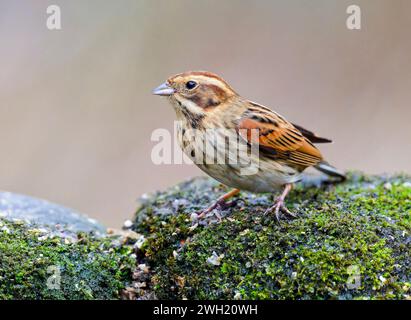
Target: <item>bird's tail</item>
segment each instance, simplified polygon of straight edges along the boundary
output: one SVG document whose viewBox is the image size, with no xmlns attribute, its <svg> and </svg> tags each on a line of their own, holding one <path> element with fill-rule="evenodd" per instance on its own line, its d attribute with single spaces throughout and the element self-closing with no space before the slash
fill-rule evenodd
<svg viewBox="0 0 411 320">
<path fill-rule="evenodd" d="M 329 164 L 329 163 L 325 161 L 322 161 L 315 165 L 315 168 L 324 173 L 330 176 L 338 178 L 340 182 L 341 182 L 347 179 L 345 174 Z"/>
</svg>

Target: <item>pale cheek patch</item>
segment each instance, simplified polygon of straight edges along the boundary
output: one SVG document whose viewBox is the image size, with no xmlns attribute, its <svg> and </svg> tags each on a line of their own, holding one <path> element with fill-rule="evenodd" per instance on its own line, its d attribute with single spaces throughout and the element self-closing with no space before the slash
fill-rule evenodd
<svg viewBox="0 0 411 320">
<path fill-rule="evenodd" d="M 193 102 L 187 99 L 180 96 L 177 99 L 177 101 L 181 101 L 179 102 L 186 107 L 189 112 L 193 114 L 204 114 L 204 112 L 202 108 L 198 106 Z"/>
</svg>

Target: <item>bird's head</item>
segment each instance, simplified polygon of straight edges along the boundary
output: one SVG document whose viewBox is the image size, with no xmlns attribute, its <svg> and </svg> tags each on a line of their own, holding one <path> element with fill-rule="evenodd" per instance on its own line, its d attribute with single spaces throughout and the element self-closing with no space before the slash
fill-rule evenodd
<svg viewBox="0 0 411 320">
<path fill-rule="evenodd" d="M 184 108 L 183 112 L 187 112 L 194 115 L 203 115 L 208 112 L 212 112 L 223 105 L 231 99 L 237 96 L 236 92 L 221 78 L 213 73 L 201 71 L 190 71 L 172 76 L 164 83 L 152 91 L 154 95 L 167 96 L 177 110 Z"/>
</svg>

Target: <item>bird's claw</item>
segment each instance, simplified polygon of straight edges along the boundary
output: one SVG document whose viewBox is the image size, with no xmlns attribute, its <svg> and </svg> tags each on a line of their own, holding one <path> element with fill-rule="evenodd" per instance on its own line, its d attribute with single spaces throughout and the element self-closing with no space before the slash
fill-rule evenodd
<svg viewBox="0 0 411 320">
<path fill-rule="evenodd" d="M 239 200 L 240 201 L 245 201 L 241 199 L 234 199 L 234 200 L 227 202 L 228 201 L 223 201 L 220 203 L 218 203 L 217 207 L 222 210 L 225 210 L 236 206 Z"/>
<path fill-rule="evenodd" d="M 275 213 L 276 220 L 279 222 L 280 222 L 280 212 L 284 213 L 294 218 L 298 217 L 293 213 L 285 206 L 284 201 L 283 199 L 277 199 L 272 207 L 268 208 L 264 213 L 264 215 L 267 215 L 273 212 Z"/>
<path fill-rule="evenodd" d="M 221 199 L 217 201 L 212 205 L 206 209 L 202 211 L 198 214 L 197 219 L 201 219 L 205 217 L 205 215 L 211 212 L 216 209 L 222 210 L 226 210 L 227 209 L 235 206 L 239 200 L 240 199 L 233 200 L 229 202 L 228 202 L 223 199 Z M 222 220 L 222 218 L 219 212 L 215 212 L 215 215 L 219 221 L 220 223 Z"/>
</svg>

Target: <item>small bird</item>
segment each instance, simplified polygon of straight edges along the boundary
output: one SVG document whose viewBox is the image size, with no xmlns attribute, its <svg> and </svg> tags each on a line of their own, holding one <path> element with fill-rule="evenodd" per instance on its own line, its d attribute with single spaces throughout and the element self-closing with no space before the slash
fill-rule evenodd
<svg viewBox="0 0 411 320">
<path fill-rule="evenodd" d="M 281 195 L 277 197 L 272 206 L 266 210 L 265 215 L 274 212 L 278 221 L 280 212 L 295 217 L 296 215 L 287 209 L 284 203 L 287 194 L 292 190 L 293 184 L 302 179 L 302 172 L 309 167 L 313 167 L 341 181 L 345 179 L 345 175 L 325 161 L 314 143 L 328 143 L 332 141 L 318 136 L 312 132 L 286 120 L 283 116 L 260 104 L 248 100 L 238 95 L 227 82 L 215 74 L 203 71 L 190 71 L 172 76 L 164 83 L 152 91 L 154 95 L 167 96 L 176 113 L 178 142 L 184 153 L 191 158 L 200 169 L 221 183 L 234 189 L 221 197 L 213 204 L 201 212 L 197 218 L 201 218 L 214 209 L 228 206 L 227 200 L 244 190 L 256 193 L 265 192 L 275 192 L 283 188 Z M 259 165 L 252 174 L 243 174 L 245 156 Z M 239 142 L 236 148 L 227 147 L 227 139 Z M 238 150 L 245 150 L 239 144 L 246 145 L 246 150 L 242 152 Z M 223 158 L 224 161 L 215 161 L 219 156 Z M 210 131 L 216 133 L 217 139 L 211 135 Z M 251 152 L 254 147 L 258 154 Z"/>
</svg>

